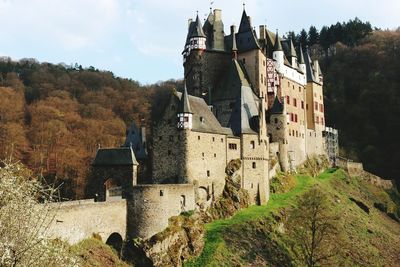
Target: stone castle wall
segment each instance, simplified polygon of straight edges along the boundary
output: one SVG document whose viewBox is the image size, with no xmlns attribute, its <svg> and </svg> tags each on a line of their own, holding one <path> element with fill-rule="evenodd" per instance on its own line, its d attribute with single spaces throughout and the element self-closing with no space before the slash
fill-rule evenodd
<svg viewBox="0 0 400 267">
<path fill-rule="evenodd" d="M 92 199 L 76 201 L 71 201 L 52 204 L 55 215 L 54 221 L 50 224 L 48 231 L 48 236 L 52 238 L 59 238 L 71 244 L 75 244 L 84 239 L 92 237 L 94 233 L 99 234 L 104 242 L 105 242 L 112 233 L 118 233 L 124 239 L 126 235 L 127 217 L 127 201 L 120 198 L 116 198 L 112 201 L 102 202 L 96 202 Z"/>
<path fill-rule="evenodd" d="M 185 141 L 183 137 L 183 132 L 178 130 L 176 126 L 177 122 L 176 116 L 178 104 L 177 99 L 173 94 L 162 118 L 154 129 L 153 146 L 157 149 L 153 149 L 153 171 L 152 178 L 154 183 L 161 183 L 165 182 L 174 183 L 178 183 L 181 171 L 185 166 Z"/>
<path fill-rule="evenodd" d="M 168 219 L 173 216 L 179 215 L 180 213 L 185 211 L 194 210 L 195 206 L 194 195 L 194 187 L 190 184 L 172 184 L 170 185 L 139 185 L 134 187 L 133 192 L 133 198 L 128 203 L 128 228 L 129 230 L 128 237 L 134 237 L 147 238 L 165 229 L 168 225 Z"/>
<path fill-rule="evenodd" d="M 217 197 L 222 193 L 225 182 L 225 168 L 227 164 L 226 149 L 226 135 L 197 132 L 193 131 L 188 131 L 188 152 L 187 163 L 189 183 L 194 183 L 200 188 L 198 193 L 204 195 L 204 190 L 210 195 Z"/>
<path fill-rule="evenodd" d="M 265 204 L 269 197 L 269 181 L 268 176 L 269 170 L 268 166 L 269 155 L 268 146 L 265 140 L 260 142 L 257 134 L 242 134 L 242 158 L 242 187 L 247 190 L 248 190 L 250 195 L 254 202 L 252 203 L 258 203 Z"/>
<path fill-rule="evenodd" d="M 199 97 L 202 97 L 202 93 L 203 91 L 207 92 L 211 91 L 211 98 L 212 96 L 212 90 L 216 88 L 219 85 L 221 77 L 223 77 L 228 69 L 227 67 L 231 60 L 231 54 L 221 51 L 214 51 L 208 50 L 206 51 L 192 51 L 190 55 L 188 56 L 184 65 L 184 74 L 186 78 L 186 82 L 189 94 Z M 208 102 L 208 98 L 204 99 Z"/>
</svg>

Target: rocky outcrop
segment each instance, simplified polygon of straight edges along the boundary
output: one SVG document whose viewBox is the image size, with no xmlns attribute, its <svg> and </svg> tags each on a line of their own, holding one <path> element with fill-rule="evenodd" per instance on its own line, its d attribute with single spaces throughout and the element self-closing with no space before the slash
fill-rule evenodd
<svg viewBox="0 0 400 267">
<path fill-rule="evenodd" d="M 241 166 L 241 160 L 233 160 L 227 164 L 226 171 L 225 186 L 222 195 L 213 203 L 211 207 L 203 216 L 205 221 L 211 221 L 217 219 L 228 218 L 234 215 L 238 211 L 249 206 L 251 202 L 250 197 L 247 190 L 243 189 L 240 184 L 241 178 L 238 172 Z"/>
<path fill-rule="evenodd" d="M 191 258 L 199 256 L 203 249 L 204 245 L 204 234 L 205 232 L 204 225 L 201 218 L 198 214 L 185 214 L 171 218 L 168 228 L 146 240 L 135 240 L 130 244 L 128 245 L 127 258 L 136 266 L 182 266 L 184 262 Z"/>
</svg>

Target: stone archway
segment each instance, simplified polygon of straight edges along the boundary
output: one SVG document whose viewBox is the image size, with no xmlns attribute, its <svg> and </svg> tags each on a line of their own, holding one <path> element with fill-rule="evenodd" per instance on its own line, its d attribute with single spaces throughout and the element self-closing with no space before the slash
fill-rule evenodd
<svg viewBox="0 0 400 267">
<path fill-rule="evenodd" d="M 119 233 L 115 232 L 108 237 L 108 238 L 106 242 L 107 246 L 108 245 L 117 251 L 118 255 L 121 255 L 123 244 L 123 239 L 121 235 Z"/>
</svg>

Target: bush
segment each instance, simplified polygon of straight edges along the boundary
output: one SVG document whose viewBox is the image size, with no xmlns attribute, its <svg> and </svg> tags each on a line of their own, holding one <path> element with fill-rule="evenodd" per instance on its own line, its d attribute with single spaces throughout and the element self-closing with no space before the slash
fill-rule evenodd
<svg viewBox="0 0 400 267">
<path fill-rule="evenodd" d="M 54 218 L 54 208 L 50 207 L 49 203 L 53 201 L 55 190 L 50 188 L 45 188 L 35 179 L 30 176 L 30 173 L 19 164 L 9 164 L 5 163 L 0 169 L 0 266 L 75 266 L 77 262 L 76 258 L 69 253 L 67 244 L 47 237 L 47 231 Z"/>
</svg>

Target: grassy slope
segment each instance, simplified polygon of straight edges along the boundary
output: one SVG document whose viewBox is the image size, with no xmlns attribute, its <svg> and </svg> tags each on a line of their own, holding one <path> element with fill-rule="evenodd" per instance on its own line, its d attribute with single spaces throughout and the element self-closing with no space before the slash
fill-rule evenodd
<svg viewBox="0 0 400 267">
<path fill-rule="evenodd" d="M 87 239 L 71 247 L 71 250 L 74 254 L 79 256 L 82 260 L 81 265 L 85 267 L 90 267 L 94 266 L 99 267 L 126 267 L 131 266 L 119 259 L 116 252 L 109 246 L 105 244 L 100 240 L 92 238 L 91 239 Z"/>
<path fill-rule="evenodd" d="M 230 219 L 218 220 L 206 225 L 206 245 L 200 257 L 184 266 L 230 266 L 244 265 L 248 266 L 269 265 L 276 266 L 291 265 L 291 257 L 285 244 L 285 238 L 291 238 L 284 235 L 278 214 L 285 214 L 285 209 L 296 204 L 296 198 L 315 184 L 319 184 L 337 205 L 332 205 L 332 209 L 341 214 L 344 224 L 345 237 L 343 254 L 339 257 L 345 260 L 347 265 L 391 265 L 398 260 L 400 252 L 398 247 L 400 232 L 400 224 L 395 222 L 379 211 L 373 208 L 373 202 L 380 201 L 387 201 L 387 193 L 360 180 L 350 178 L 341 170 L 328 170 L 316 178 L 305 176 L 296 176 L 296 187 L 289 192 L 281 194 L 273 194 L 267 206 L 253 206 L 239 212 Z M 371 213 L 367 214 L 350 201 L 349 196 L 364 201 L 371 209 Z"/>
</svg>

